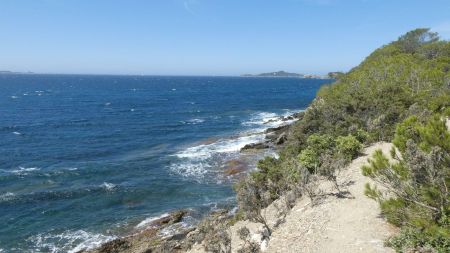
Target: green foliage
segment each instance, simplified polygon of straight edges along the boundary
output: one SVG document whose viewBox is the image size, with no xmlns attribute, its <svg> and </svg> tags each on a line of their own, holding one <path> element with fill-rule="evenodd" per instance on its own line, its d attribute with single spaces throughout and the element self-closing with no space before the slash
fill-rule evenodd
<svg viewBox="0 0 450 253">
<path fill-rule="evenodd" d="M 409 32 L 404 35 L 400 37 L 396 43 L 397 45 L 403 52 L 408 53 L 413 53 L 417 51 L 420 47 L 430 43 L 438 41 L 438 37 L 437 33 L 435 33 L 428 31 L 431 29 L 424 28 L 420 28 Z"/>
<path fill-rule="evenodd" d="M 390 238 L 387 242 L 387 246 L 394 248 L 398 252 L 429 252 L 446 253 L 450 252 L 450 235 L 440 234 L 435 234 L 425 233 L 421 230 L 410 228 L 406 228 L 401 231 L 400 235 Z"/>
<path fill-rule="evenodd" d="M 356 132 L 351 134 L 361 143 L 363 143 L 370 142 L 371 138 L 370 134 L 366 131 L 362 129 L 358 129 L 355 131 Z"/>
<path fill-rule="evenodd" d="M 323 135 L 315 134 L 311 134 L 308 138 L 306 142 L 307 148 L 301 151 L 298 157 L 300 164 L 304 166 L 311 172 L 312 172 L 321 164 L 320 157 L 325 151 L 333 149 L 335 145 L 335 143 L 332 136 L 327 134 Z"/>
<path fill-rule="evenodd" d="M 351 135 L 347 135 L 349 136 L 339 136 L 336 140 L 336 147 L 338 154 L 342 156 L 345 159 L 349 161 L 356 157 L 358 155 L 362 148 L 362 144 L 357 140 L 357 138 Z"/>
<path fill-rule="evenodd" d="M 307 146 L 312 149 L 316 152 L 319 152 L 332 148 L 334 145 L 333 137 L 329 135 L 323 135 L 313 134 L 309 136 L 307 140 Z"/>
<path fill-rule="evenodd" d="M 316 99 L 307 110 L 303 119 L 294 127 L 290 142 L 298 145 L 301 149 L 305 148 L 306 140 L 310 134 L 328 134 L 334 136 L 351 134 L 358 137 L 354 130 L 359 129 L 367 132 L 371 141 L 381 140 L 390 141 L 395 131 L 395 125 L 410 115 L 409 110 L 414 104 L 423 109 L 427 108 L 433 112 L 444 112 L 450 105 L 450 43 L 445 41 L 437 41 L 437 36 L 426 29 L 418 29 L 403 36 L 398 40 L 377 50 L 368 57 L 357 67 L 340 77 L 338 81 L 332 85 L 322 87 L 319 91 Z M 358 138 L 360 142 L 364 141 Z"/>
<path fill-rule="evenodd" d="M 393 144 L 403 153 L 406 149 L 406 142 L 411 139 L 417 141 L 419 137 L 418 122 L 418 120 L 416 116 L 411 116 L 399 124 L 398 124 L 395 136 L 394 135 Z"/>
<path fill-rule="evenodd" d="M 301 164 L 307 168 L 308 168 L 309 171 L 312 172 L 318 167 L 320 162 L 319 158 L 319 153 L 315 152 L 314 150 L 310 148 L 307 148 L 303 150 L 302 151 L 299 155 L 299 159 L 300 163 Z"/>
<path fill-rule="evenodd" d="M 434 115 L 420 121 L 416 116 L 410 117 L 398 125 L 394 140 L 394 143 L 399 150 L 400 154 L 393 150 L 391 155 L 395 162 L 390 161 L 380 150 L 376 151 L 368 165 L 362 167 L 363 174 L 370 177 L 386 190 L 381 191 L 367 184 L 365 194 L 380 203 L 381 209 L 388 221 L 403 228 L 404 232 L 400 237 L 391 240 L 391 245 L 399 251 L 409 248 L 431 247 L 434 251 L 441 252 L 444 248 L 448 250 L 450 240 L 441 240 L 450 237 L 449 219 L 450 215 L 450 196 L 448 186 L 450 182 L 450 133 L 440 115 Z"/>
<path fill-rule="evenodd" d="M 449 152 L 450 152 L 450 134 L 447 130 L 445 123 L 439 115 L 435 115 L 428 120 L 426 124 L 419 121 L 417 117 L 413 116 L 408 118 L 397 126 L 397 131 L 394 138 L 393 142 L 396 146 L 401 152 L 405 152 L 408 140 L 412 140 L 417 143 L 422 150 L 429 152 L 433 146 L 439 147 Z"/>
</svg>

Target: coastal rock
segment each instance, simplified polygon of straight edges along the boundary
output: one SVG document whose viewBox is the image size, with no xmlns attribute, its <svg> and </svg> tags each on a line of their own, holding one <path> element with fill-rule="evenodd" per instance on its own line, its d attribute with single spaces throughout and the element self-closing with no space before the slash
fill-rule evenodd
<svg viewBox="0 0 450 253">
<path fill-rule="evenodd" d="M 257 150 L 270 148 L 272 146 L 267 142 L 261 142 L 259 143 L 253 143 L 245 145 L 242 149 L 241 147 L 241 152 L 246 151 Z"/>
<path fill-rule="evenodd" d="M 266 135 L 266 139 L 276 145 L 280 145 L 284 144 L 287 139 L 288 132 L 290 128 L 290 125 L 285 125 L 277 127 L 273 128 L 270 128 L 265 131 Z"/>
<path fill-rule="evenodd" d="M 290 128 L 290 125 L 284 125 L 276 127 L 272 128 L 269 128 L 265 130 L 266 135 L 268 133 L 280 133 L 286 131 Z"/>
<path fill-rule="evenodd" d="M 146 226 L 147 228 L 152 227 L 158 227 L 156 228 L 162 227 L 167 225 L 171 225 L 180 222 L 184 216 L 189 212 L 185 210 L 179 210 L 174 212 L 173 212 L 168 215 L 155 220 Z"/>
<path fill-rule="evenodd" d="M 96 252 L 101 253 L 109 253 L 122 252 L 130 248 L 131 244 L 128 240 L 121 238 L 111 241 L 106 243 L 96 250 Z M 82 252 L 84 251 L 79 251 Z"/>
<path fill-rule="evenodd" d="M 277 140 L 275 142 L 276 145 L 280 145 L 284 143 L 287 139 L 287 135 L 286 132 L 284 132 L 279 136 L 278 136 Z"/>
<path fill-rule="evenodd" d="M 294 119 L 300 120 L 303 119 L 303 118 L 305 114 L 305 113 L 303 110 L 302 112 L 298 112 L 291 115 Z"/>
<path fill-rule="evenodd" d="M 100 253 L 118 253 L 157 252 L 180 252 L 181 247 L 180 243 L 188 234 L 194 230 L 192 227 L 183 227 L 180 222 L 181 222 L 188 212 L 187 210 L 178 210 L 156 220 L 147 225 L 144 229 L 137 231 L 130 235 L 110 241 L 110 242 L 105 243 L 97 249 L 85 251 L 81 251 L 79 252 Z M 174 230 L 173 234 L 166 236 L 161 233 L 165 229 Z"/>
</svg>

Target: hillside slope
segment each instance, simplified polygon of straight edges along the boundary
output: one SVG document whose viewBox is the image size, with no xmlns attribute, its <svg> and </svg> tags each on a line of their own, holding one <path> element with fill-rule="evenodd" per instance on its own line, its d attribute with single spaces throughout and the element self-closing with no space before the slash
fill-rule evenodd
<svg viewBox="0 0 450 253">
<path fill-rule="evenodd" d="M 380 149 L 387 155 L 392 146 L 390 143 L 380 142 L 370 146 L 363 151 L 363 155 L 351 162 L 339 175 L 338 181 L 342 187 L 341 191 L 345 192 L 344 196 L 338 196 L 336 191 L 328 181 L 322 179 L 318 185 L 322 192 L 313 206 L 309 198 L 305 197 L 299 198 L 292 209 L 283 217 L 279 211 L 283 201 L 276 201 L 266 209 L 265 214 L 273 232 L 269 240 L 263 240 L 264 229 L 262 224 L 246 221 L 240 221 L 230 227 L 229 231 L 231 235 L 231 252 L 238 252 L 244 243 L 239 239 L 238 230 L 243 227 L 247 227 L 250 231 L 252 240 L 259 244 L 263 252 L 297 253 L 302 252 L 319 252 L 323 253 L 330 252 L 344 252 L 348 253 L 357 252 L 395 252 L 391 249 L 384 247 L 384 240 L 396 233 L 397 229 L 385 221 L 380 215 L 380 209 L 377 203 L 364 195 L 364 185 L 371 180 L 361 175 L 361 167 L 375 150 Z M 202 245 L 197 244 L 191 249 L 191 253 L 205 252 Z"/>
<path fill-rule="evenodd" d="M 344 252 L 348 253 L 355 252 L 393 252 L 393 249 L 383 247 L 385 239 L 395 233 L 396 229 L 380 217 L 380 210 L 378 204 L 364 195 L 364 184 L 370 180 L 361 174 L 361 166 L 367 162 L 367 158 L 377 149 L 381 149 L 387 155 L 392 146 L 388 143 L 377 143 L 364 150 L 364 155 L 352 161 L 350 165 L 339 175 L 339 182 L 345 185 L 348 192 L 345 197 L 340 198 L 333 195 L 334 192 L 326 181 L 321 183 L 325 195 L 315 206 L 311 206 L 309 200 L 304 198 L 300 200 L 287 216 L 286 221 L 272 234 L 267 252 Z"/>
</svg>

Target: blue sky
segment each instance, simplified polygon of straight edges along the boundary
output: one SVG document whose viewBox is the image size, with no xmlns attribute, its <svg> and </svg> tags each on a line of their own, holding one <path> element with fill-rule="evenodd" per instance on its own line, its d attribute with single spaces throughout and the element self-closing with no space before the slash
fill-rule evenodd
<svg viewBox="0 0 450 253">
<path fill-rule="evenodd" d="M 44 73 L 200 75 L 235 75 L 280 70 L 302 73 L 324 74 L 330 71 L 347 70 L 356 65 L 374 49 L 393 40 L 409 30 L 419 27 L 429 27 L 441 33 L 442 38 L 450 39 L 450 0 L 202 0 L 0 0 L 0 70 L 29 71 Z"/>
</svg>

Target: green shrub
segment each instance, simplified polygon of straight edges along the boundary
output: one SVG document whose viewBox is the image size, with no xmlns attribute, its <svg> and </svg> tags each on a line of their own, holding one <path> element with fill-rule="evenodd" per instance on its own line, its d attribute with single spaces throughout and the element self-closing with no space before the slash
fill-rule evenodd
<svg viewBox="0 0 450 253">
<path fill-rule="evenodd" d="M 371 141 L 371 137 L 369 133 L 368 132 L 364 130 L 359 128 L 356 132 L 352 134 L 360 143 L 364 143 L 369 142 Z"/>
<path fill-rule="evenodd" d="M 317 134 L 313 134 L 308 137 L 306 143 L 308 148 L 303 149 L 298 156 L 301 165 L 306 167 L 311 172 L 315 171 L 320 165 L 320 155 L 327 151 L 333 150 L 335 143 L 332 136 L 327 134 L 321 135 Z"/>
<path fill-rule="evenodd" d="M 367 184 L 366 188 L 366 194 L 380 203 L 382 212 L 389 222 L 401 227 L 404 233 L 390 241 L 391 245 L 399 251 L 409 248 L 415 249 L 430 248 L 432 252 L 449 252 L 450 224 L 450 197 L 448 185 L 450 185 L 450 134 L 439 114 L 420 121 L 415 117 L 408 118 L 397 127 L 394 143 L 402 155 L 398 155 L 394 149 L 391 153 L 392 158 L 397 162 L 391 162 L 379 151 L 375 152 L 373 158 L 369 160 L 369 165 L 362 168 L 363 174 L 370 177 L 384 188 L 383 192 Z"/>
<path fill-rule="evenodd" d="M 348 161 L 352 160 L 354 158 L 358 155 L 362 148 L 362 144 L 357 140 L 357 138 L 351 135 L 347 135 L 349 136 L 339 136 L 336 140 L 336 145 L 337 153 L 342 156 L 342 157 Z"/>
<path fill-rule="evenodd" d="M 400 234 L 391 238 L 387 241 L 386 245 L 393 248 L 398 252 L 427 252 L 446 253 L 450 252 L 450 235 L 440 234 L 435 234 L 425 233 L 420 230 L 411 228 L 407 228 L 401 230 Z"/>
<path fill-rule="evenodd" d="M 311 173 L 319 166 L 320 162 L 319 157 L 320 159 L 319 154 L 312 149 L 311 148 L 307 148 L 307 149 L 302 150 L 298 157 L 300 164 L 307 168 Z"/>
</svg>

